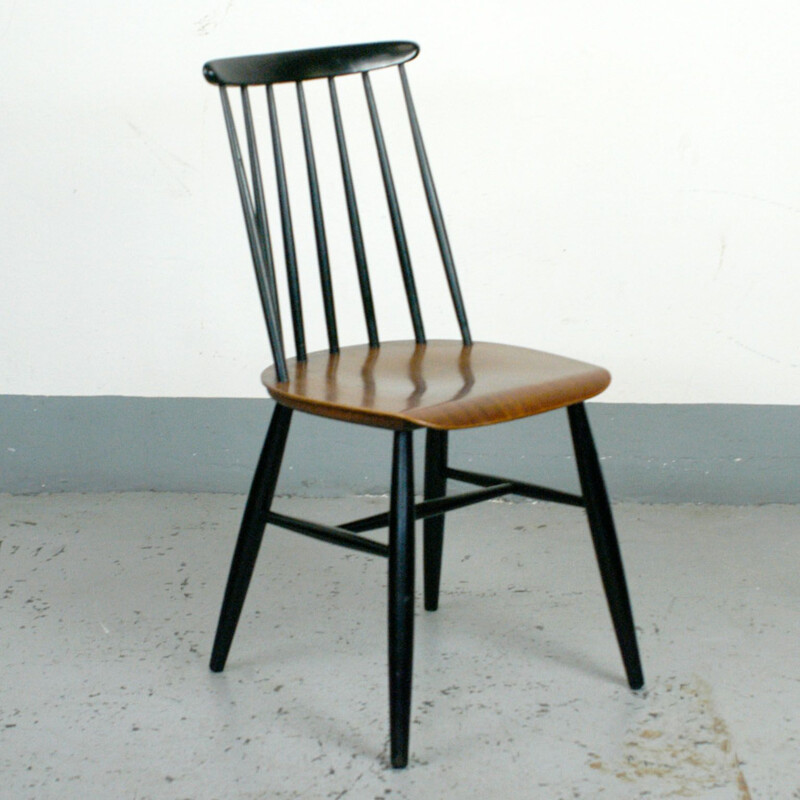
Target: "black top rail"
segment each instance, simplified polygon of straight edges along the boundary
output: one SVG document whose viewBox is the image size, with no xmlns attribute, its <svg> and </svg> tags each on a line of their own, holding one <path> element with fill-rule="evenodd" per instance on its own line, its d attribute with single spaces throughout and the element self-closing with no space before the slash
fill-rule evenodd
<svg viewBox="0 0 800 800">
<path fill-rule="evenodd" d="M 212 60 L 204 65 L 203 72 L 208 82 L 219 85 L 260 85 L 272 83 L 291 82 L 356 73 L 402 64 L 416 57 L 420 48 L 413 42 L 399 41 L 391 42 L 337 46 Z"/>
</svg>

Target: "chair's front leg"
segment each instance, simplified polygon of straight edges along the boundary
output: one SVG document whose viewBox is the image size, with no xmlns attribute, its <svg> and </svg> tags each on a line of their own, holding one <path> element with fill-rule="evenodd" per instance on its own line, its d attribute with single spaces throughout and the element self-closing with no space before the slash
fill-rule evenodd
<svg viewBox="0 0 800 800">
<path fill-rule="evenodd" d="M 584 404 L 567 407 L 580 481 L 595 550 L 609 607 L 612 617 L 629 684 L 634 689 L 642 688 L 644 681 L 631 608 L 623 566 L 609 501 Z"/>
<path fill-rule="evenodd" d="M 399 431 L 394 434 L 390 507 L 388 583 L 388 642 L 390 713 L 390 743 L 392 767 L 401 768 L 407 766 L 409 744 L 413 653 L 414 595 L 414 491 L 412 437 L 412 431 Z"/>
<path fill-rule="evenodd" d="M 231 565 L 211 657 L 210 669 L 216 672 L 223 671 L 252 575 L 265 528 L 266 518 L 269 511 L 277 482 L 293 410 L 279 404 L 275 408 L 247 500 Z"/>
<path fill-rule="evenodd" d="M 426 610 L 433 611 L 438 608 L 442 557 L 445 513 L 425 518 L 423 523 L 424 575 L 424 601 Z M 424 499 L 428 500 L 443 497 L 446 492 L 446 479 L 448 432 L 429 429 L 426 434 L 424 487 Z"/>
</svg>

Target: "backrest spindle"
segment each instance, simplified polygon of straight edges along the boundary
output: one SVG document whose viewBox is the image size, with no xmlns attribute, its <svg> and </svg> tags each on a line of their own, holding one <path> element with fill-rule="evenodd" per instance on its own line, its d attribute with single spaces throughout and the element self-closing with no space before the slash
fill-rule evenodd
<svg viewBox="0 0 800 800">
<path fill-rule="evenodd" d="M 405 232 L 380 121 L 368 70 L 362 75 L 371 121 L 380 163 L 381 171 L 399 259 L 416 341 L 419 345 L 425 343 L 425 337 L 418 299 Z"/>
<path fill-rule="evenodd" d="M 249 189 L 245 170 L 229 100 L 225 85 L 220 85 L 220 93 L 227 132 L 231 149 L 243 213 L 251 251 L 271 348 L 273 353 L 278 380 L 283 381 L 289 379 L 281 331 L 279 324 L 279 314 L 277 297 L 270 282 L 263 249 L 259 239 L 259 233 Z"/>
<path fill-rule="evenodd" d="M 316 165 L 305 97 L 302 82 L 298 81 L 296 87 L 301 123 L 311 201 L 318 261 L 329 347 L 330 353 L 338 353 L 339 349 L 328 252 Z"/>
<path fill-rule="evenodd" d="M 280 315 L 280 305 L 278 299 L 271 242 L 258 151 L 249 98 L 248 88 L 244 85 L 241 89 L 241 96 L 252 179 L 252 192 L 255 203 L 255 217 L 256 225 L 261 237 L 260 242 L 263 253 L 265 265 L 265 276 L 269 284 L 271 295 L 276 298 L 276 319 L 278 328 L 282 331 L 282 325 Z"/>
<path fill-rule="evenodd" d="M 377 348 L 379 344 L 377 326 L 367 265 L 366 256 L 352 175 L 347 148 L 338 96 L 334 78 L 329 76 L 328 83 L 339 154 L 353 247 L 370 348 Z"/>
<path fill-rule="evenodd" d="M 286 269 L 293 323 L 297 359 L 301 361 L 306 360 L 306 350 L 296 252 L 286 176 L 278 118 L 274 95 L 273 84 L 267 83 L 266 89 L 277 186 L 278 190 Z"/>
<path fill-rule="evenodd" d="M 427 200 L 442 259 L 464 346 L 470 346 L 472 341 L 450 245 L 438 197 L 429 164 L 404 65 L 400 63 L 399 70 L 414 143 Z"/>
</svg>

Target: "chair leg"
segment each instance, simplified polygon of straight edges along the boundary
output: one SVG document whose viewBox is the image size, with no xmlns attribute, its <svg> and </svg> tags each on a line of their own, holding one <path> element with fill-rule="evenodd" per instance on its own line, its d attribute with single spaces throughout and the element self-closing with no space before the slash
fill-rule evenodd
<svg viewBox="0 0 800 800">
<path fill-rule="evenodd" d="M 424 537 L 424 602 L 426 611 L 434 611 L 438 609 L 442 556 L 445 513 L 425 518 L 423 523 Z M 447 463 L 448 432 L 428 429 L 426 433 L 424 487 L 424 500 L 443 497 L 446 492 L 446 482 L 445 471 Z"/>
<path fill-rule="evenodd" d="M 580 403 L 567 408 L 581 486 L 595 550 L 607 599 L 629 684 L 632 689 L 640 689 L 644 682 L 633 619 L 623 566 L 609 501 L 584 404 Z"/>
<path fill-rule="evenodd" d="M 394 434 L 390 510 L 388 581 L 388 643 L 390 714 L 390 743 L 392 768 L 401 768 L 407 766 L 410 728 L 413 645 L 414 601 L 414 497 L 412 431 L 399 431 Z"/>
<path fill-rule="evenodd" d="M 219 619 L 210 662 L 210 670 L 220 673 L 224 668 L 254 568 L 277 482 L 293 410 L 279 404 L 275 408 L 248 496 L 232 561 Z"/>
</svg>

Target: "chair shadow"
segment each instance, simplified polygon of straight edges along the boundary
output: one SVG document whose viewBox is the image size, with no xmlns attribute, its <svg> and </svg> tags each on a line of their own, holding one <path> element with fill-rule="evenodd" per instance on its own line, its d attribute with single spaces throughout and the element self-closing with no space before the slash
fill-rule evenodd
<svg viewBox="0 0 800 800">
<path fill-rule="evenodd" d="M 462 626 L 462 636 L 479 640 L 488 648 L 494 646 L 496 652 L 508 652 L 521 659 L 536 659 L 540 661 L 555 661 L 568 669 L 601 679 L 625 688 L 629 688 L 615 638 L 612 620 L 608 619 L 608 636 L 619 659 L 619 671 L 614 671 L 604 664 L 592 658 L 587 650 L 570 647 L 564 640 L 565 636 L 555 639 L 549 632 L 546 642 L 535 624 L 516 626 L 520 634 L 512 638 L 508 637 L 509 619 L 476 602 L 469 605 L 470 624 Z M 442 626 L 448 624 L 446 617 L 448 609 L 448 592 L 442 591 L 440 609 L 434 613 L 422 612 L 426 615 L 418 618 L 420 628 L 425 624 L 425 617 L 435 617 L 435 625 L 441 619 Z M 480 620 L 480 625 L 476 626 L 476 620 Z"/>
</svg>

